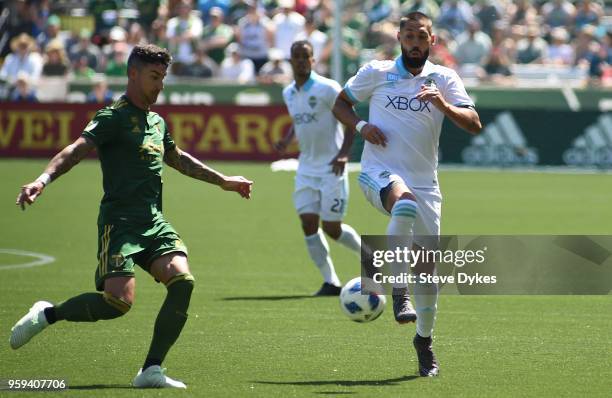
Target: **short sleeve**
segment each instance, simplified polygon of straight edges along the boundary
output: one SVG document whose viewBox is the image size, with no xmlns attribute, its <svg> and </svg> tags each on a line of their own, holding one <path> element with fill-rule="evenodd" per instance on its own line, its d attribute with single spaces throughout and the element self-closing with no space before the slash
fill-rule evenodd
<svg viewBox="0 0 612 398">
<path fill-rule="evenodd" d="M 338 95 L 342 90 L 342 87 L 337 82 L 332 80 L 331 84 L 327 85 L 324 101 L 329 107 L 331 110 L 333 107 L 335 102 Z"/>
<path fill-rule="evenodd" d="M 351 77 L 347 82 L 344 89 L 349 98 L 355 103 L 361 102 L 369 98 L 372 94 L 375 88 L 374 79 L 374 75 L 375 71 L 371 62 L 361 67 L 355 76 Z"/>
<path fill-rule="evenodd" d="M 474 103 L 467 93 L 463 84 L 460 78 L 454 70 L 447 78 L 447 83 L 444 92 L 444 96 L 447 102 L 455 106 L 462 106 L 464 107 L 469 106 L 474 107 Z"/>
<path fill-rule="evenodd" d="M 99 147 L 111 141 L 116 137 L 118 130 L 116 120 L 116 115 L 110 108 L 104 108 L 106 109 L 99 110 L 94 117 L 83 130 L 82 135 L 83 136 L 91 140 Z"/>
<path fill-rule="evenodd" d="M 165 120 L 162 119 L 162 121 L 164 129 L 164 134 L 163 139 L 164 151 L 166 152 L 175 148 L 176 146 L 175 142 L 170 134 L 168 127 L 165 121 Z"/>
</svg>

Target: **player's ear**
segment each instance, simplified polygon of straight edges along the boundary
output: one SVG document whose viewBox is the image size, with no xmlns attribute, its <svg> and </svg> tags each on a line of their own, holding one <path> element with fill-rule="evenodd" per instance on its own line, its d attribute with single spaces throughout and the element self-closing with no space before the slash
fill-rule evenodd
<svg viewBox="0 0 612 398">
<path fill-rule="evenodd" d="M 433 34 L 431 36 L 431 45 L 435 45 L 437 41 L 437 36 Z"/>
</svg>

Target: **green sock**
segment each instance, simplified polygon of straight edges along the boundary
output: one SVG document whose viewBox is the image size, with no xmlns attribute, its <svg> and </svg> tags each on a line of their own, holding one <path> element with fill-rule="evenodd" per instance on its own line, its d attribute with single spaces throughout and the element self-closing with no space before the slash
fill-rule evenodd
<svg viewBox="0 0 612 398">
<path fill-rule="evenodd" d="M 73 297 L 54 307 L 56 320 L 64 320 L 76 322 L 94 322 L 100 320 L 106 320 L 116 318 L 126 313 L 130 308 L 129 304 L 121 300 L 104 293 L 85 293 L 78 296 Z"/>
<path fill-rule="evenodd" d="M 167 283 L 167 296 L 160 310 L 155 323 L 153 337 L 147 357 L 147 363 L 161 363 L 171 347 L 179 337 L 188 316 L 187 312 L 191 295 L 194 285 L 194 278 L 189 274 L 179 274 Z"/>
</svg>

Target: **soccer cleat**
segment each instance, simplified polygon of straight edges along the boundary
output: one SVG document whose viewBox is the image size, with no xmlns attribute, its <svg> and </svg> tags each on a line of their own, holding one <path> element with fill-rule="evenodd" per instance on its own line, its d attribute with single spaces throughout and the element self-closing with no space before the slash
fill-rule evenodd
<svg viewBox="0 0 612 398">
<path fill-rule="evenodd" d="M 324 282 L 320 289 L 313 295 L 316 296 L 339 296 L 341 291 L 341 286 L 336 286 L 332 284 L 325 282 Z"/>
<path fill-rule="evenodd" d="M 187 387 L 183 382 L 173 379 L 165 375 L 166 368 L 162 368 L 158 365 L 149 366 L 143 373 L 141 368 L 132 383 L 133 387 L 138 388 L 171 388 L 186 389 Z"/>
<path fill-rule="evenodd" d="M 9 340 L 11 348 L 17 349 L 26 344 L 33 337 L 49 325 L 49 324 L 44 314 L 44 309 L 54 305 L 45 301 L 37 301 L 30 309 L 27 314 L 20 319 L 13 327 L 11 330 L 11 335 Z"/>
<path fill-rule="evenodd" d="M 430 337 L 424 338 L 417 334 L 416 334 L 413 340 L 413 344 L 416 350 L 419 364 L 419 375 L 423 377 L 434 377 L 439 375 L 439 366 L 436 358 L 432 350 L 432 338 Z"/>
<path fill-rule="evenodd" d="M 417 315 L 411 303 L 409 294 L 407 292 L 402 294 L 392 294 L 393 302 L 393 308 L 395 319 L 398 323 L 403 324 L 413 322 L 415 322 L 417 318 Z"/>
</svg>

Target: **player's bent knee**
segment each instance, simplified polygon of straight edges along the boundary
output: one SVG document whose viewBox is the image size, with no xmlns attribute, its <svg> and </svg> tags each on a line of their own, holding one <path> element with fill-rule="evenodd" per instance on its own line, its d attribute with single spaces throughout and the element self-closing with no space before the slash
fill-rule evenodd
<svg viewBox="0 0 612 398">
<path fill-rule="evenodd" d="M 330 237 L 335 240 L 339 238 L 342 233 L 341 223 L 339 222 L 327 222 L 323 221 L 322 226 L 325 233 Z"/>
<path fill-rule="evenodd" d="M 189 273 L 178 273 L 170 278 L 165 284 L 167 288 L 169 288 L 173 285 L 178 283 L 181 282 L 186 285 L 191 286 L 192 290 L 195 282 L 195 279 L 193 275 Z"/>
<path fill-rule="evenodd" d="M 106 317 L 101 319 L 110 319 L 114 318 L 119 317 L 127 313 L 131 309 L 132 303 L 127 301 L 123 298 L 116 297 L 111 294 L 107 292 L 104 292 L 103 295 L 104 300 L 108 306 L 109 310 Z"/>
</svg>

